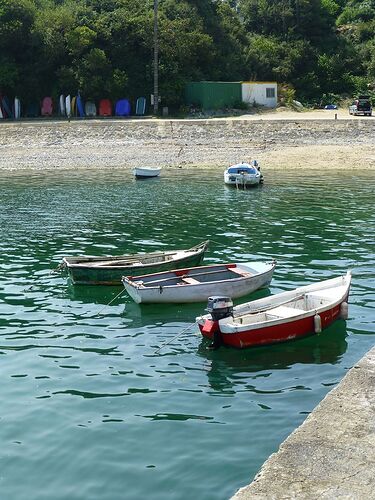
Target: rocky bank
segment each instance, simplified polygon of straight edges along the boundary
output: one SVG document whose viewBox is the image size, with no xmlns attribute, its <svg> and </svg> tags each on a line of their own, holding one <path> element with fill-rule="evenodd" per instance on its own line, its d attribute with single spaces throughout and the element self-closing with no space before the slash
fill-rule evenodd
<svg viewBox="0 0 375 500">
<path fill-rule="evenodd" d="M 296 119 L 273 119 L 271 115 L 264 117 L 196 120 L 138 119 L 46 120 L 0 123 L 0 169 L 108 168 L 129 168 L 142 165 L 187 168 L 222 168 L 234 163 L 256 157 L 262 164 L 263 169 L 302 168 L 344 168 L 349 165 L 354 168 L 371 169 L 375 167 L 375 119 L 335 119 L 331 116 L 325 119 L 314 119 L 310 114 L 307 120 L 300 113 Z"/>
</svg>

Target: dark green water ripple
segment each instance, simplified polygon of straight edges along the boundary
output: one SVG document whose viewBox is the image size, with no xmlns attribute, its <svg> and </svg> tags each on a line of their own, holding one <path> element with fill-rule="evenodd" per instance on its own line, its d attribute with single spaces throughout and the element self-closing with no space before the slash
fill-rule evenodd
<svg viewBox="0 0 375 500">
<path fill-rule="evenodd" d="M 148 496 L 156 500 L 197 498 L 201 500 L 225 499 L 251 480 L 263 462 L 342 378 L 350 367 L 373 346 L 375 330 L 373 324 L 375 270 L 373 197 L 374 177 L 370 172 L 312 173 L 285 171 L 267 173 L 264 188 L 242 192 L 224 187 L 221 172 L 198 172 L 168 171 L 159 179 L 136 183 L 128 172 L 23 172 L 0 175 L 0 361 L 1 365 L 0 454 L 2 498 L 27 499 L 136 499 Z M 206 263 L 277 258 L 278 264 L 271 287 L 244 299 L 256 298 L 353 270 L 349 320 L 337 322 L 318 336 L 286 344 L 243 351 L 227 349 L 211 352 L 194 327 L 157 352 L 159 348 L 192 323 L 206 304 L 138 306 L 126 296 L 106 307 L 119 291 L 117 287 L 72 287 L 63 276 L 51 273 L 65 254 L 107 254 L 189 247 L 209 237 L 211 241 Z"/>
</svg>

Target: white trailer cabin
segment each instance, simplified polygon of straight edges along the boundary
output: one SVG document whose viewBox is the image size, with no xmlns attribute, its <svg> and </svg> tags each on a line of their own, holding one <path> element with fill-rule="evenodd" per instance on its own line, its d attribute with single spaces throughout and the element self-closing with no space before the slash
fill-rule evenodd
<svg viewBox="0 0 375 500">
<path fill-rule="evenodd" d="M 241 82 L 242 88 L 242 101 L 251 105 L 256 104 L 271 108 L 275 108 L 277 105 L 277 82 Z"/>
</svg>

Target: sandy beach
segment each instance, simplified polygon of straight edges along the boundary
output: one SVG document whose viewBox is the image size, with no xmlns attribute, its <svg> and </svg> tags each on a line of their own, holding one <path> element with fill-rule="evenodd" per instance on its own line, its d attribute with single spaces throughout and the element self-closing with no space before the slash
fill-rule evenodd
<svg viewBox="0 0 375 500">
<path fill-rule="evenodd" d="M 228 165 L 255 158 L 260 161 L 263 169 L 362 169 L 371 170 L 375 168 L 375 117 L 354 117 L 349 115 L 346 109 L 297 112 L 281 109 L 227 118 L 187 119 L 183 120 L 146 118 L 142 119 L 42 120 L 0 123 L 0 170 L 116 168 L 130 168 L 143 165 L 185 169 L 206 168 L 224 169 Z"/>
</svg>

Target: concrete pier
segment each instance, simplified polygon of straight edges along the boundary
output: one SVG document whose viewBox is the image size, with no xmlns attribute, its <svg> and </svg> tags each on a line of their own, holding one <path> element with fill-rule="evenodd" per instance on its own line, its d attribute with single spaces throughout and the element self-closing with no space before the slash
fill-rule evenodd
<svg viewBox="0 0 375 500">
<path fill-rule="evenodd" d="M 241 489 L 233 496 L 232 500 L 273 499 L 277 500 L 296 499 L 345 499 L 364 500 L 375 499 L 375 348 L 374 348 L 350 370 L 338 386 L 332 390 L 308 417 L 302 425 L 292 433 L 280 447 L 278 452 L 272 455 L 264 464 L 252 483 Z"/>
</svg>

